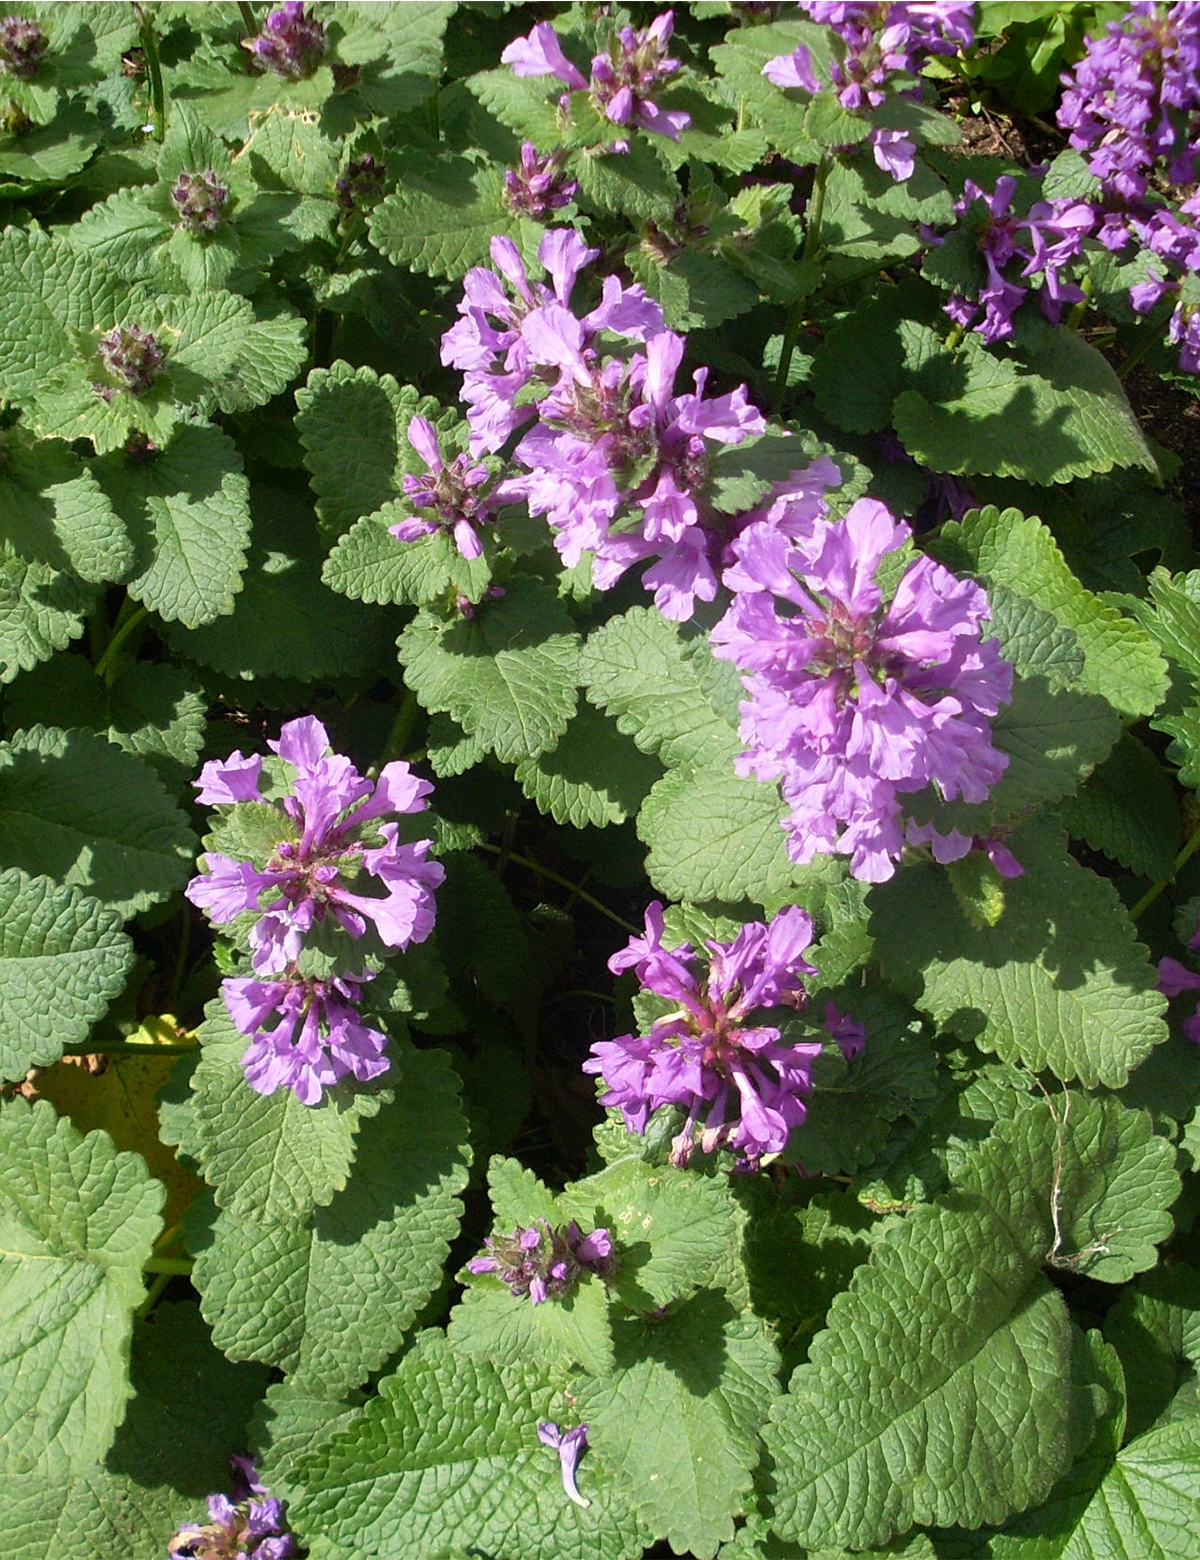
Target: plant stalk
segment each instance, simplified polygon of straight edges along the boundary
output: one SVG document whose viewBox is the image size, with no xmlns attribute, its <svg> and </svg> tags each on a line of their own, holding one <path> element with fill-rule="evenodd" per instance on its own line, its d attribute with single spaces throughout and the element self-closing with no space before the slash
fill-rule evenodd
<svg viewBox="0 0 1200 1560">
<path fill-rule="evenodd" d="M 133 8 L 139 25 L 141 43 L 144 51 L 150 84 L 153 119 L 153 139 L 160 144 L 164 141 L 166 132 L 166 100 L 156 31 L 143 6 L 135 1 Z"/>
<path fill-rule="evenodd" d="M 1170 876 L 1159 880 L 1152 885 L 1129 912 L 1130 918 L 1136 921 L 1144 912 L 1175 880 L 1182 869 L 1200 847 L 1200 827 L 1198 825 L 1175 859 Z"/>
<path fill-rule="evenodd" d="M 635 936 L 642 935 L 643 929 L 633 925 L 569 879 L 525 856 L 510 851 L 506 857 L 509 862 L 527 869 L 569 890 L 579 898 L 620 927 Z M 502 855 L 502 847 L 486 842 L 480 842 L 478 848 L 496 855 Z"/>
</svg>

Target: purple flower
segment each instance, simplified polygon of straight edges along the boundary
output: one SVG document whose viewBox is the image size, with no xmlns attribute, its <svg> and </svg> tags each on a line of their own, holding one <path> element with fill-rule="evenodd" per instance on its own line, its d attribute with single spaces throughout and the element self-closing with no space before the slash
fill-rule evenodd
<svg viewBox="0 0 1200 1560">
<path fill-rule="evenodd" d="M 154 335 L 135 324 L 115 328 L 99 338 L 95 353 L 109 381 L 94 383 L 93 388 L 102 399 L 109 402 L 120 392 L 139 397 L 152 387 L 166 363 L 167 353 Z"/>
<path fill-rule="evenodd" d="M 973 0 L 885 0 L 881 3 L 828 3 L 824 0 L 799 0 L 811 19 L 833 28 L 841 44 L 841 56 L 832 60 L 829 79 L 844 110 L 866 117 L 890 95 L 920 96 L 911 79 L 918 75 L 924 54 L 952 54 L 973 43 Z M 876 164 L 898 181 L 907 180 L 914 172 L 916 147 L 903 131 L 872 126 L 868 137 Z M 814 93 L 821 90 L 808 47 L 801 45 L 790 55 L 776 56 L 763 67 L 762 74 L 779 87 Z"/>
<path fill-rule="evenodd" d="M 272 73 L 291 79 L 301 79 L 311 76 L 322 63 L 328 48 L 324 25 L 305 10 L 304 0 L 285 0 L 283 7 L 268 14 L 259 34 L 243 43 L 259 64 Z"/>
<path fill-rule="evenodd" d="M 1006 768 L 1007 757 L 992 746 L 988 720 L 1011 697 L 1012 673 L 995 643 L 981 638 L 989 613 L 985 592 L 923 556 L 909 566 L 888 606 L 873 576 L 883 556 L 905 543 L 910 531 L 875 500 L 861 499 L 838 523 L 814 522 L 808 535 L 791 541 L 764 524 L 750 526 L 732 545 L 737 562 L 724 575 L 736 598 L 711 635 L 714 652 L 738 665 L 750 698 L 742 707 L 740 773 L 782 780 L 789 854 L 803 864 L 819 853 L 847 852 L 854 875 L 871 882 L 890 878 L 904 845 L 900 795 L 934 784 L 944 798 L 981 802 Z"/>
<path fill-rule="evenodd" d="M 345 211 L 366 209 L 376 204 L 383 196 L 385 185 L 385 170 L 380 160 L 371 154 L 365 153 L 347 165 L 345 173 L 335 181 L 338 205 Z"/>
<path fill-rule="evenodd" d="M 554 1422 L 539 1422 L 537 1429 L 538 1439 L 545 1445 L 558 1451 L 564 1492 L 573 1503 L 584 1508 L 590 1507 L 590 1501 L 580 1494 L 577 1483 L 577 1468 L 583 1452 L 587 1449 L 587 1424 L 581 1424 L 563 1433 Z"/>
<path fill-rule="evenodd" d="M 274 1498 L 254 1499 L 255 1495 L 266 1496 L 266 1490 L 257 1480 L 252 1461 L 235 1456 L 231 1461 L 234 1473 L 234 1501 L 219 1493 L 207 1497 L 208 1522 L 204 1524 L 184 1524 L 172 1538 L 168 1553 L 171 1560 L 286 1560 L 297 1553 L 294 1538 L 286 1531 L 282 1503 Z"/>
<path fill-rule="evenodd" d="M 408 441 L 429 470 L 427 476 L 404 475 L 403 489 L 414 508 L 434 509 L 437 519 L 414 517 L 389 527 L 389 533 L 402 542 L 411 542 L 441 530 L 449 531 L 461 556 L 468 561 L 480 557 L 483 549 L 475 527 L 487 521 L 490 510 L 479 491 L 489 480 L 488 468 L 472 465 L 468 455 L 459 455 L 449 467 L 443 462 L 436 430 L 426 418 L 418 416 L 411 419 L 407 432 Z"/>
<path fill-rule="evenodd" d="M 1065 89 L 1057 118 L 1074 148 L 1087 154 L 1089 168 L 1103 183 L 1125 199 L 1137 201 L 1146 195 L 1155 161 L 1166 159 L 1171 183 L 1194 183 L 1200 148 L 1193 139 L 1190 117 L 1200 106 L 1200 9 L 1190 4 L 1159 5 L 1150 0 L 1131 0 L 1122 18 L 1108 23 L 1100 37 L 1089 39 L 1083 59 L 1062 79 Z"/>
<path fill-rule="evenodd" d="M 1168 957 L 1159 961 L 1157 989 L 1164 995 L 1172 999 L 1189 990 L 1200 990 L 1200 976 L 1189 970 L 1178 961 Z M 1192 1015 L 1183 1021 L 1182 1030 L 1185 1037 L 1193 1043 L 1200 1045 L 1200 1003 Z"/>
<path fill-rule="evenodd" d="M 866 1032 L 864 1027 L 849 1015 L 842 1012 L 832 1000 L 826 1003 L 824 1011 L 824 1024 L 831 1037 L 837 1043 L 847 1062 L 851 1061 L 864 1051 L 866 1043 Z"/>
<path fill-rule="evenodd" d="M 606 1088 L 601 1104 L 620 1108 L 628 1131 L 644 1134 L 650 1113 L 665 1103 L 685 1107 L 688 1117 L 672 1145 L 672 1163 L 686 1165 L 698 1143 L 704 1153 L 728 1146 L 752 1169 L 764 1154 L 782 1152 L 792 1128 L 804 1122 L 814 1060 L 821 1052 L 820 1040 L 786 1043 L 778 1027 L 753 1021 L 756 1010 L 785 1006 L 801 1010 L 808 1004 L 800 976 L 817 972 L 802 956 L 812 940 L 812 920 L 799 906 L 785 909 L 769 923 L 746 923 L 731 943 L 708 942 L 708 971 L 702 981 L 691 945 L 664 949 L 662 905 L 656 902 L 647 908 L 645 932 L 609 961 L 614 974 L 633 967 L 643 987 L 673 1004 L 671 1011 L 654 1021 L 647 1037 L 627 1035 L 595 1044 L 583 1071 L 601 1076 Z M 838 1013 L 836 1020 L 850 1042 L 849 1021 Z"/>
<path fill-rule="evenodd" d="M 48 38 L 39 25 L 23 17 L 9 15 L 0 20 L 0 74 L 7 74 L 25 80 L 33 79 L 38 74 L 48 48 Z"/>
<path fill-rule="evenodd" d="M 584 1238 L 575 1220 L 562 1228 L 553 1228 L 544 1220 L 537 1220 L 529 1227 L 518 1226 L 511 1234 L 494 1234 L 486 1239 L 487 1254 L 468 1261 L 467 1270 L 476 1275 L 495 1273 L 516 1298 L 528 1296 L 534 1305 L 546 1302 L 550 1297 L 565 1298 L 575 1289 L 583 1269 L 590 1270 L 606 1280 L 614 1274 L 617 1265 L 610 1233 L 601 1227 Z"/>
<path fill-rule="evenodd" d="M 570 203 L 579 189 L 577 182 L 562 177 L 565 155 L 561 150 L 544 157 L 539 154 L 533 143 L 527 141 L 522 144 L 519 168 L 505 171 L 505 200 L 512 210 L 539 221 Z"/>
<path fill-rule="evenodd" d="M 279 974 L 299 958 L 307 932 L 328 918 L 353 938 L 362 937 L 370 921 L 386 947 L 403 948 L 427 938 L 435 920 L 432 892 L 445 877 L 441 865 L 427 859 L 430 842 L 400 843 L 396 821 L 379 821 L 386 815 L 421 812 L 433 786 L 413 775 L 407 762 L 387 763 L 375 783 L 359 775 L 348 758 L 331 753 L 324 726 L 312 716 L 284 724 L 279 740 L 268 744 L 295 772 L 282 802 L 280 839 L 261 868 L 214 852 L 206 856 L 206 871 L 187 885 L 186 896 L 220 926 L 249 911 L 259 916 L 249 936 L 253 969 L 259 974 Z M 227 760 L 206 762 L 196 783 L 201 801 L 218 806 L 258 799 L 262 760 L 236 752 Z M 373 881 L 385 889 L 382 895 L 361 892 Z"/>
<path fill-rule="evenodd" d="M 598 110 L 615 126 L 646 129 L 675 141 L 691 122 L 688 113 L 662 110 L 650 95 L 679 69 L 680 61 L 666 56 L 665 47 L 673 30 L 673 12 L 660 13 L 646 29 L 621 28 L 607 51 L 592 58 L 590 83 L 567 58 L 550 23 L 538 23 L 526 37 L 512 41 L 500 57 L 522 78 L 553 74 L 571 91 L 587 91 Z M 622 139 L 612 144 L 611 151 L 627 151 L 629 142 Z M 570 99 L 565 94 L 561 104 L 565 110 Z"/>
<path fill-rule="evenodd" d="M 939 832 L 933 824 L 920 825 L 910 820 L 906 827 L 906 840 L 913 845 L 929 845 L 934 859 L 941 864 L 947 864 L 963 858 L 972 851 L 977 850 L 986 854 L 999 875 L 1010 880 L 1024 875 L 1024 869 L 1005 843 L 1005 832 L 995 831 L 985 835 L 970 837 L 953 828 L 945 833 Z"/>
<path fill-rule="evenodd" d="M 213 233 L 220 227 L 229 196 L 229 187 L 220 181 L 212 168 L 198 173 L 181 172 L 170 192 L 170 197 L 179 215 L 179 225 L 195 233 Z"/>
<path fill-rule="evenodd" d="M 258 1093 L 268 1095 L 289 1087 L 303 1105 L 318 1105 L 325 1090 L 349 1074 L 364 1083 L 386 1072 L 391 1064 L 383 1056 L 388 1037 L 363 1025 L 356 1007 L 362 985 L 374 976 L 364 970 L 355 976 L 345 975 L 320 980 L 293 974 L 265 982 L 252 978 L 229 978 L 222 982 L 222 996 L 235 1027 L 252 1042 L 240 1059 L 249 1084 Z"/>
</svg>

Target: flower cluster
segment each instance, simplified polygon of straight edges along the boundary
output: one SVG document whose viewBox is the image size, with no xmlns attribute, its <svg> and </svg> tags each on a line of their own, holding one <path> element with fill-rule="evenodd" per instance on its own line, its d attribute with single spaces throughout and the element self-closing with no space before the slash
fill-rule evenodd
<svg viewBox="0 0 1200 1560">
<path fill-rule="evenodd" d="M 154 334 L 135 324 L 117 327 L 100 337 L 96 347 L 96 355 L 109 381 L 93 383 L 93 389 L 105 402 L 111 402 L 115 395 L 124 392 L 136 397 L 144 394 L 152 387 L 166 363 L 167 353 Z"/>
<path fill-rule="evenodd" d="M 1039 302 L 1051 323 L 1058 323 L 1064 305 L 1084 300 L 1084 291 L 1065 274 L 1082 253 L 1084 240 L 1093 225 L 1093 214 L 1086 202 L 1036 202 L 1023 218 L 1012 210 L 1018 180 L 1008 175 L 999 178 L 991 195 L 971 179 L 965 182 L 963 195 L 954 207 L 961 227 L 974 232 L 988 275 L 974 298 L 954 292 L 944 310 L 958 325 L 975 328 L 989 344 L 1013 336 L 1013 315 L 1028 294 L 1031 279 L 1040 277 Z M 926 239 L 941 243 L 927 231 Z"/>
<path fill-rule="evenodd" d="M 625 25 L 618 33 L 607 51 L 592 58 L 590 82 L 567 57 L 551 24 L 539 22 L 527 36 L 511 42 L 500 57 L 520 77 L 555 76 L 570 89 L 560 101 L 564 113 L 569 108 L 569 92 L 587 92 L 593 104 L 614 127 L 649 130 L 675 141 L 691 122 L 688 113 L 661 109 L 650 95 L 679 70 L 680 62 L 665 55 L 665 48 L 673 30 L 673 13 L 667 10 L 641 31 Z M 628 150 L 629 141 L 621 137 L 608 150 L 621 153 Z"/>
<path fill-rule="evenodd" d="M 377 204 L 384 194 L 386 170 L 381 160 L 370 153 L 366 153 L 350 161 L 345 171 L 334 183 L 339 207 L 344 211 L 365 210 Z"/>
<path fill-rule="evenodd" d="M 208 1522 L 203 1524 L 184 1524 L 171 1540 L 168 1552 L 170 1560 L 288 1560 L 297 1553 L 295 1541 L 285 1528 L 282 1503 L 268 1496 L 266 1488 L 258 1481 L 252 1462 L 246 1458 L 235 1456 L 230 1459 L 234 1475 L 232 1499 L 218 1493 L 207 1496 Z"/>
<path fill-rule="evenodd" d="M 867 116 L 890 96 L 915 91 L 913 83 L 924 54 L 952 54 L 973 43 L 973 0 L 867 0 L 863 3 L 846 3 L 842 0 L 800 0 L 801 7 L 814 21 L 833 27 L 842 49 L 830 66 L 831 84 L 841 107 L 850 113 Z M 899 181 L 907 180 L 914 172 L 916 147 L 904 131 L 871 126 L 869 141 L 876 164 Z M 817 93 L 821 88 L 808 47 L 801 45 L 792 53 L 769 60 L 761 72 L 777 86 Z"/>
<path fill-rule="evenodd" d="M 382 1036 L 360 1024 L 353 1007 L 368 972 L 313 979 L 297 969 L 308 937 L 335 929 L 357 941 L 372 927 L 380 945 L 398 950 L 428 937 L 434 922 L 433 891 L 445 876 L 440 865 L 428 859 L 429 841 L 401 844 L 394 815 L 421 811 L 431 787 L 402 762 L 386 764 L 375 782 L 360 776 L 349 759 L 330 752 L 326 730 L 313 716 L 286 723 L 270 747 L 285 763 L 290 780 L 276 813 L 275 842 L 260 861 L 237 860 L 217 850 L 206 854 L 204 872 L 189 883 L 186 895 L 222 927 L 249 913 L 254 918 L 247 937 L 255 979 L 228 979 L 224 985 L 225 1002 L 238 1029 L 253 1040 L 243 1059 L 251 1085 L 265 1094 L 286 1085 L 306 1103 L 315 1103 L 324 1087 L 349 1072 L 363 1081 L 384 1071 Z M 207 762 L 196 783 L 201 803 L 221 807 L 262 802 L 263 758 L 235 752 L 228 760 Z"/>
<path fill-rule="evenodd" d="M 981 802 L 1006 768 L 1007 758 L 993 747 L 988 721 L 1011 696 L 1013 672 L 995 642 L 980 637 L 989 612 L 985 591 L 923 556 L 908 566 L 889 604 L 874 578 L 882 557 L 903 545 L 911 532 L 879 502 L 863 498 L 839 522 L 816 521 L 791 539 L 769 524 L 750 525 L 732 545 L 737 561 L 724 577 L 736 598 L 711 635 L 715 654 L 733 661 L 743 673 L 750 700 L 742 706 L 740 771 L 765 780 L 779 778 L 791 812 L 786 822 L 789 854 L 800 864 L 836 849 L 851 854 L 851 872 L 869 882 L 890 878 L 905 843 L 900 796 L 934 785 L 944 798 Z"/>
<path fill-rule="evenodd" d="M 706 979 L 699 974 L 697 956 L 688 943 L 671 950 L 663 947 L 663 906 L 656 901 L 647 908 L 644 933 L 608 961 L 613 974 L 634 969 L 643 989 L 669 1001 L 673 1009 L 654 1021 L 646 1037 L 627 1035 L 595 1044 L 583 1070 L 601 1076 L 606 1088 L 600 1103 L 620 1108 L 628 1130 L 644 1134 L 650 1113 L 665 1104 L 684 1107 L 687 1119 L 672 1145 L 672 1163 L 686 1165 L 698 1144 L 705 1154 L 729 1146 L 747 1167 L 755 1167 L 764 1154 L 782 1152 L 792 1128 L 804 1122 L 814 1062 L 822 1049 L 821 1040 L 787 1042 L 774 1024 L 754 1021 L 756 1011 L 784 1006 L 802 1011 L 808 1003 L 800 977 L 817 973 L 802 957 L 814 937 L 810 916 L 798 906 L 785 909 L 769 923 L 746 923 L 731 943 L 707 942 L 709 957 Z M 837 1027 L 839 1044 L 851 1054 L 866 1038 L 852 1021 L 833 1010 L 828 1016 Z"/>
<path fill-rule="evenodd" d="M 582 316 L 569 303 L 580 270 L 597 256 L 573 230 L 552 230 L 538 248 L 551 284 L 531 281 L 514 245 L 506 238 L 493 239 L 491 253 L 498 272 L 476 267 L 466 276 L 459 319 L 443 338 L 442 361 L 462 370 L 473 453 L 496 451 L 531 421 L 512 458 L 525 472 L 505 482 L 494 496 L 508 502 L 524 497 L 532 514 L 545 514 L 564 562 L 573 567 L 587 550 L 593 554 L 593 583 L 607 590 L 634 564 L 656 560 L 643 578 L 665 616 L 689 618 L 696 600 L 713 600 L 731 523 L 706 511 L 703 497 L 713 446 L 734 445 L 766 429 L 764 417 L 749 403 L 744 385 L 721 396 L 706 397 L 707 369 L 695 372 L 692 389 L 677 394 L 675 382 L 686 342 L 665 327 L 660 307 L 639 288 L 607 276 L 598 306 Z M 808 493 L 812 471 L 798 474 L 787 494 Z M 840 479 L 828 462 L 820 471 L 826 485 Z"/>
<path fill-rule="evenodd" d="M 243 41 L 243 45 L 265 70 L 289 79 L 302 79 L 311 76 L 322 63 L 328 47 L 324 25 L 305 10 L 304 0 L 286 0 L 281 9 L 269 13 L 258 35 Z"/>
<path fill-rule="evenodd" d="M 441 530 L 449 532 L 460 555 L 468 560 L 480 557 L 483 548 L 476 528 L 489 519 L 492 509 L 481 489 L 489 482 L 490 474 L 486 467 L 473 464 L 467 455 L 459 455 L 449 466 L 444 463 L 436 430 L 427 419 L 417 416 L 411 419 L 407 431 L 407 439 L 427 468 L 427 474 L 422 476 L 407 474 L 403 477 L 403 490 L 413 508 L 433 510 L 433 516 L 408 518 L 389 527 L 389 533 L 402 542 L 411 542 Z"/>
<path fill-rule="evenodd" d="M 616 1268 L 612 1239 L 606 1229 L 598 1228 L 585 1238 L 574 1220 L 563 1228 L 553 1228 L 544 1220 L 536 1220 L 528 1227 L 519 1226 L 510 1234 L 494 1234 L 486 1239 L 487 1254 L 471 1260 L 466 1266 L 472 1274 L 496 1274 L 516 1298 L 528 1296 L 533 1304 L 540 1304 L 552 1297 L 565 1298 L 574 1290 L 584 1269 L 608 1279 Z"/>
<path fill-rule="evenodd" d="M 170 192 L 170 197 L 179 217 L 180 225 L 195 233 L 213 233 L 220 227 L 229 198 L 230 190 L 211 168 L 200 172 L 181 172 Z"/>
<path fill-rule="evenodd" d="M 48 48 L 48 38 L 38 24 L 23 17 L 9 15 L 0 20 L 0 73 L 26 80 L 33 79 L 38 74 Z"/>
</svg>

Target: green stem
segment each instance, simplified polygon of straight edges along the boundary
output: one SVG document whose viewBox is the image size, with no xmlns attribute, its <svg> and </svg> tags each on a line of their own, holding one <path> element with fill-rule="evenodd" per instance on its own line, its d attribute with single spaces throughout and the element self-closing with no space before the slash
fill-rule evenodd
<svg viewBox="0 0 1200 1560">
<path fill-rule="evenodd" d="M 1142 341 L 1130 354 L 1117 371 L 1117 376 L 1120 380 L 1124 381 L 1136 366 L 1137 367 L 1158 342 L 1159 338 L 1153 331 L 1147 331 Z"/>
<path fill-rule="evenodd" d="M 127 598 L 118 616 L 117 625 L 104 651 L 94 669 L 96 674 L 111 682 L 111 668 L 117 651 L 134 630 L 140 627 L 149 615 L 148 607 L 139 606 L 127 612 L 131 605 L 131 598 Z"/>
<path fill-rule="evenodd" d="M 135 3 L 133 8 L 139 25 L 141 41 L 145 56 L 150 82 L 154 128 L 153 133 L 155 141 L 163 143 L 166 132 L 166 100 L 156 30 L 141 4 Z"/>
<path fill-rule="evenodd" d="M 817 167 L 807 209 L 805 234 L 801 257 L 803 262 L 815 259 L 820 236 L 827 179 L 832 165 L 831 158 L 823 156 Z M 774 387 L 773 410 L 776 415 L 780 415 L 786 391 L 791 362 L 800 326 L 804 316 L 805 296 L 795 301 L 789 311 L 785 325 Z"/>
<path fill-rule="evenodd" d="M 172 1276 L 189 1276 L 193 1268 L 193 1261 L 189 1258 L 150 1257 L 143 1265 L 143 1272 Z"/>
<path fill-rule="evenodd" d="M 404 755 L 419 712 L 419 705 L 415 694 L 411 689 L 407 689 L 396 713 L 378 761 L 379 770 L 387 763 L 400 758 Z"/>
<path fill-rule="evenodd" d="M 955 323 L 945 339 L 944 346 L 947 351 L 955 351 L 965 335 L 966 327 L 960 323 Z"/>
<path fill-rule="evenodd" d="M 428 100 L 428 124 L 431 137 L 436 141 L 441 140 L 440 123 L 439 89 L 435 86 L 435 90 L 431 94 Z"/>
<path fill-rule="evenodd" d="M 643 929 L 633 925 L 569 879 L 525 856 L 509 852 L 507 858 L 509 862 L 527 869 L 569 890 L 579 898 L 632 935 L 642 935 Z M 496 855 L 502 855 L 502 848 L 487 842 L 480 842 L 478 848 Z"/>
<path fill-rule="evenodd" d="M 1182 869 L 1200 847 L 1200 827 L 1198 825 L 1175 859 L 1170 876 L 1159 880 L 1150 887 L 1129 913 L 1131 919 L 1136 921 L 1144 912 L 1175 880 Z"/>
<path fill-rule="evenodd" d="M 1081 288 L 1085 297 L 1075 304 L 1068 315 L 1066 322 L 1068 329 L 1074 333 L 1078 332 L 1087 313 L 1094 290 L 1094 286 L 1090 272 L 1082 279 Z"/>
<path fill-rule="evenodd" d="M 154 1245 L 154 1250 L 160 1253 L 164 1251 L 182 1237 L 183 1229 L 183 1222 L 178 1222 L 162 1233 Z"/>
<path fill-rule="evenodd" d="M 64 1047 L 64 1055 L 73 1056 L 98 1055 L 126 1055 L 168 1057 L 190 1052 L 199 1049 L 199 1042 L 182 1045 L 159 1045 L 122 1041 L 96 1042 L 89 1040 L 76 1045 Z"/>
<path fill-rule="evenodd" d="M 134 1313 L 135 1319 L 144 1320 L 151 1312 L 173 1275 L 161 1272 L 153 1281 L 142 1304 L 138 1306 Z"/>
<path fill-rule="evenodd" d="M 246 0 L 238 0 L 238 8 L 248 36 L 253 36 L 259 34 L 260 28 L 251 6 Z"/>
</svg>

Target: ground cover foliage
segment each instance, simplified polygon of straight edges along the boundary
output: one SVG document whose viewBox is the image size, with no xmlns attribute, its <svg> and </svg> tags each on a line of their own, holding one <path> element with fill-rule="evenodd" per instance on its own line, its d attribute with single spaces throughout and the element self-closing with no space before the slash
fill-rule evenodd
<svg viewBox="0 0 1200 1560">
<path fill-rule="evenodd" d="M 1200 836 L 1200 563 L 1176 445 L 1200 390 L 1200 238 L 1193 232 L 1200 22 L 1179 4 L 615 5 L 167 3 L 14 4 L 0 22 L 0 1548 L 3 1560 L 312 1555 L 313 1560 L 635 1560 L 645 1552 L 738 1560 L 1139 1560 L 1200 1555 L 1200 1017 L 1195 1017 Z"/>
</svg>

